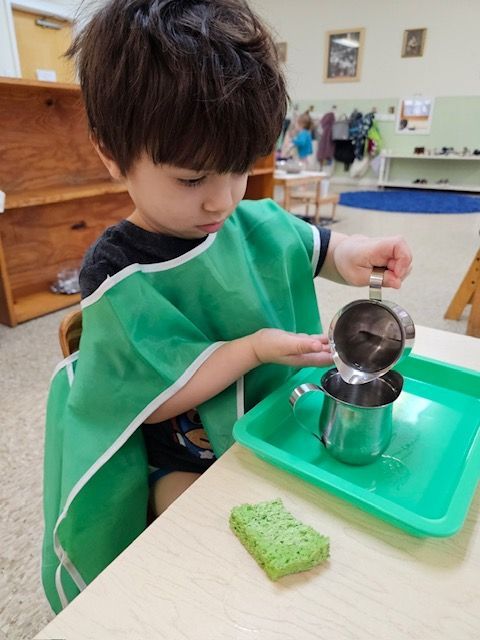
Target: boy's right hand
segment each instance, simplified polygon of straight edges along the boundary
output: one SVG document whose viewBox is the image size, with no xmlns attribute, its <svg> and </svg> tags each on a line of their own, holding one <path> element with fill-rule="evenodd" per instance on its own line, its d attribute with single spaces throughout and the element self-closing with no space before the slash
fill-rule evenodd
<svg viewBox="0 0 480 640">
<path fill-rule="evenodd" d="M 258 363 L 273 363 L 297 367 L 317 366 L 322 367 L 330 365 L 333 361 L 327 337 L 322 334 L 311 335 L 300 333 L 296 334 L 278 329 L 266 328 L 258 331 L 248 337 Z"/>
<path fill-rule="evenodd" d="M 296 367 L 306 367 L 311 366 L 322 367 L 331 365 L 333 361 L 326 336 L 318 335 L 297 334 L 273 328 L 265 328 L 244 337 L 225 342 L 214 351 L 184 386 L 168 400 L 158 407 L 144 422 L 151 423 L 161 422 L 186 411 L 208 400 L 221 392 L 251 370 L 263 363 L 273 363 Z"/>
</svg>

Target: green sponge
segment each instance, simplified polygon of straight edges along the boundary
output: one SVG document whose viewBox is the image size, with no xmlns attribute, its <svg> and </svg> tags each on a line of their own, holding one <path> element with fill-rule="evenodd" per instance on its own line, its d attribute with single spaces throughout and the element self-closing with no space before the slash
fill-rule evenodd
<svg viewBox="0 0 480 640">
<path fill-rule="evenodd" d="M 307 570 L 326 560 L 329 556 L 329 539 L 321 535 L 309 526 L 298 521 L 285 509 L 281 500 L 277 499 L 256 504 L 245 504 L 232 508 L 229 521 L 230 526 L 242 543 L 272 580 L 276 580 L 285 575 Z"/>
</svg>

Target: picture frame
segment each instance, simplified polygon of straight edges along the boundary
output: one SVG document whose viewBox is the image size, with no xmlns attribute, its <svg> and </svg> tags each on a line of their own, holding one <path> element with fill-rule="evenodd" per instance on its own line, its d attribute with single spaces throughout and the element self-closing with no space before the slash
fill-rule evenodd
<svg viewBox="0 0 480 640">
<path fill-rule="evenodd" d="M 276 47 L 279 60 L 282 63 L 286 63 L 287 59 L 287 42 L 278 42 L 274 44 Z"/>
<path fill-rule="evenodd" d="M 362 62 L 365 34 L 365 28 L 350 28 L 331 31 L 326 32 L 325 49 L 324 82 L 355 82 L 360 80 L 361 66 Z"/>
<path fill-rule="evenodd" d="M 415 29 L 408 29 L 404 31 L 402 46 L 401 56 L 406 58 L 419 57 L 423 57 L 424 52 L 427 30 L 426 28 L 417 28 Z"/>
</svg>

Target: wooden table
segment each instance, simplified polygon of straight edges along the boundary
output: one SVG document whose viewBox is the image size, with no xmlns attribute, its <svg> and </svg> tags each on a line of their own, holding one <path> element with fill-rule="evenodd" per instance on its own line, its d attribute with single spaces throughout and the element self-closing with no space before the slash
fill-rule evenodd
<svg viewBox="0 0 480 640">
<path fill-rule="evenodd" d="M 185 640 L 478 640 L 480 636 L 480 495 L 477 491 L 461 533 L 448 539 L 418 539 L 301 480 L 266 463 L 236 444 L 158 519 L 70 605 L 38 635 L 37 639 L 148 640 L 152 639 Z M 230 508 L 241 503 L 273 499 L 280 496 L 289 510 L 297 517 L 331 538 L 331 558 L 327 563 L 308 572 L 271 582 L 227 527 Z M 419 327 L 414 353 L 477 369 L 480 365 L 480 339 Z"/>
<path fill-rule="evenodd" d="M 304 199 L 313 200 L 315 207 L 315 212 L 314 221 L 318 223 L 320 219 L 320 215 L 319 208 L 321 204 L 332 203 L 333 209 L 331 219 L 333 220 L 335 212 L 335 208 L 339 198 L 339 194 L 331 194 L 321 197 L 321 182 L 330 176 L 325 172 L 303 171 L 297 174 L 290 174 L 285 171 L 276 170 L 274 174 L 274 184 L 282 187 L 284 196 L 282 205 L 285 210 L 290 211 L 292 200 Z M 306 194 L 305 197 L 293 195 L 293 190 L 299 186 L 314 185 L 315 191 L 311 194 Z"/>
</svg>

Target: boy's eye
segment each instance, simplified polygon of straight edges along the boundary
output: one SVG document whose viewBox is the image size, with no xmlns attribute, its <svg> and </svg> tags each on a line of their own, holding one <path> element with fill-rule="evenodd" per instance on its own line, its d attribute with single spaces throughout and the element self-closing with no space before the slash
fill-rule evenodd
<svg viewBox="0 0 480 640">
<path fill-rule="evenodd" d="M 183 185 L 189 187 L 193 187 L 198 186 L 205 180 L 205 176 L 203 176 L 203 177 L 191 179 L 179 179 L 179 182 Z"/>
</svg>

